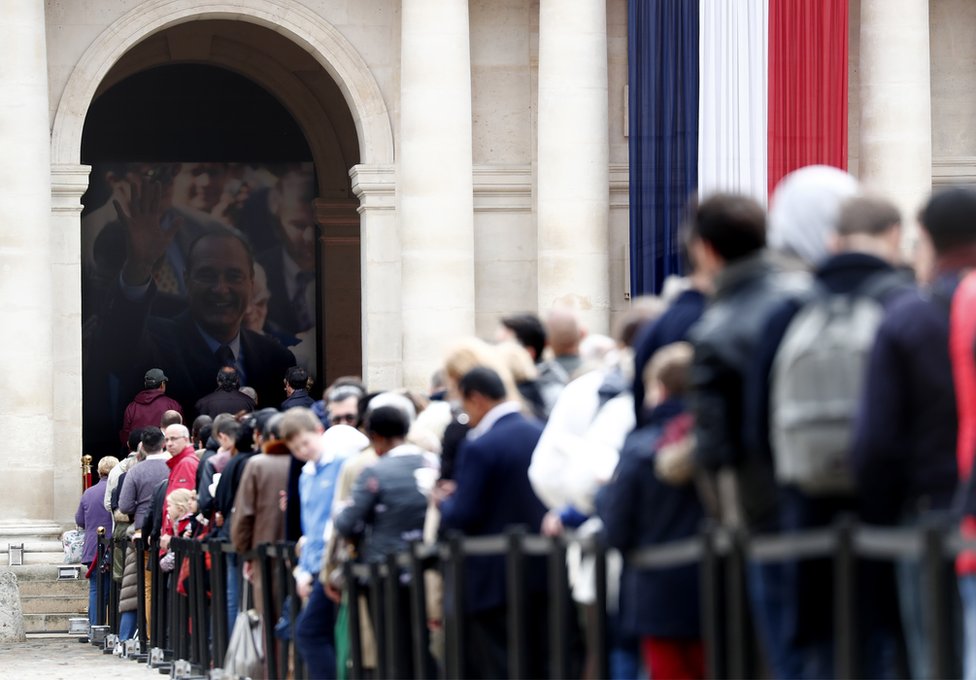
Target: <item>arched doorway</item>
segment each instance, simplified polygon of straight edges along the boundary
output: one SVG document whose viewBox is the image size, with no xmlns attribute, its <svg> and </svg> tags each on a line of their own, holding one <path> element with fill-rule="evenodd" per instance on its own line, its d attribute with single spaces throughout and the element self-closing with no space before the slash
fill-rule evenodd
<svg viewBox="0 0 976 680">
<path fill-rule="evenodd" d="M 317 391 L 337 376 L 361 373 L 363 364 L 360 218 L 349 169 L 361 166 L 360 142 L 365 126 L 349 108 L 343 89 L 314 56 L 280 34 L 253 22 L 216 19 L 176 25 L 150 35 L 123 54 L 98 84 L 81 139 L 81 162 L 94 167 L 82 222 L 109 199 L 104 185 L 105 171 L 113 162 L 184 163 L 182 177 L 190 172 L 188 161 L 216 164 L 239 181 L 244 167 L 252 177 L 279 176 L 290 168 L 314 178 L 309 198 L 314 197 L 312 216 L 317 227 L 315 327 L 312 340 L 291 348 L 316 377 Z M 117 440 L 118 415 L 110 426 L 99 414 L 120 412 L 137 381 L 92 381 L 86 342 L 84 381 L 84 452 L 103 456 Z M 90 233 L 83 229 L 81 243 L 82 279 L 87 281 L 93 243 Z M 83 296 L 82 321 L 91 322 L 94 307 L 89 285 Z M 258 255 L 273 243 L 253 243 Z M 276 395 L 261 404 L 276 406 L 281 400 Z M 61 139 L 56 121 L 54 140 Z M 357 84 L 360 93 L 370 88 Z"/>
</svg>

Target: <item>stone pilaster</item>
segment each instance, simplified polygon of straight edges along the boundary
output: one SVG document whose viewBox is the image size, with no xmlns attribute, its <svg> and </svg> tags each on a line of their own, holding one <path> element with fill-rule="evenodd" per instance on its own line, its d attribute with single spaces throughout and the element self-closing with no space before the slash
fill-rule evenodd
<svg viewBox="0 0 976 680">
<path fill-rule="evenodd" d="M 606 0 L 541 0 L 539 25 L 538 182 L 538 296 L 540 313 L 560 302 L 577 306 L 590 331 L 604 333 L 608 330 L 609 294 L 608 222 L 609 218 L 609 163 L 607 29 Z"/>
<path fill-rule="evenodd" d="M 860 125 L 859 176 L 865 186 L 891 198 L 900 208 L 904 222 L 906 246 L 911 247 L 917 237 L 916 214 L 932 188 L 932 146 L 929 23 L 929 0 L 861 0 L 859 41 Z"/>
<path fill-rule="evenodd" d="M 4 45 L 0 68 L 0 141 L 5 161 L 0 164 L 0 313 L 3 323 L 0 346 L 0 425 L 5 441 L 4 492 L 0 497 L 0 516 L 4 521 L 50 519 L 54 513 L 54 389 L 55 373 L 52 330 L 52 286 L 50 220 L 51 212 L 49 119 L 44 0 L 10 0 L 4 3 L 0 32 Z"/>
<path fill-rule="evenodd" d="M 468 0 L 403 0 L 401 7 L 400 141 L 398 192 L 402 261 L 403 381 L 408 388 L 426 388 L 432 371 L 440 365 L 446 345 L 459 337 L 472 334 L 475 327 L 473 225 L 471 82 Z"/>
<path fill-rule="evenodd" d="M 361 219 L 360 232 L 360 256 L 362 283 L 362 376 L 370 390 L 392 389 L 402 385 L 402 362 L 401 247 L 396 216 L 396 178 L 393 166 L 378 166 L 356 165 L 350 171 L 353 192 L 360 202 L 358 210 Z"/>
</svg>

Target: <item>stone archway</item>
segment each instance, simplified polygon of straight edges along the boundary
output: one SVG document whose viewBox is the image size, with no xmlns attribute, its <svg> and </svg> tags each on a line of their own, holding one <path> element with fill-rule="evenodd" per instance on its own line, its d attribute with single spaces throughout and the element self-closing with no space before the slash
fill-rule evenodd
<svg viewBox="0 0 976 680">
<path fill-rule="evenodd" d="M 359 143 L 360 163 L 351 169 L 352 189 L 359 201 L 361 224 L 363 375 L 374 385 L 387 387 L 399 381 L 400 304 L 373 304 L 399 275 L 399 251 L 394 208 L 394 144 L 390 116 L 376 80 L 352 44 L 332 24 L 294 0 L 236 0 L 232 3 L 207 0 L 149 0 L 127 13 L 99 34 L 74 67 L 56 109 L 51 132 L 52 234 L 52 284 L 58 292 L 53 304 L 54 366 L 60 378 L 54 383 L 55 520 L 68 523 L 77 503 L 77 465 L 80 453 L 82 373 L 81 341 L 80 200 L 88 186 L 89 167 L 80 164 L 82 134 L 87 111 L 107 74 L 128 51 L 152 34 L 189 21 L 228 20 L 253 23 L 276 32 L 305 50 L 334 79 L 351 113 Z M 324 220 L 333 220 L 334 205 L 319 205 L 318 210 Z"/>
</svg>

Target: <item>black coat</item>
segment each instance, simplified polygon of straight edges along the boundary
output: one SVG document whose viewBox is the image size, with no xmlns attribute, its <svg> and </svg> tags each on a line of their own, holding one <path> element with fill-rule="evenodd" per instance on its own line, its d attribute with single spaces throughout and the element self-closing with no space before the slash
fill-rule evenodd
<svg viewBox="0 0 976 680">
<path fill-rule="evenodd" d="M 618 465 L 611 480 L 599 493 L 596 500 L 597 512 L 603 521 L 608 544 L 624 552 L 644 547 L 675 541 L 696 535 L 704 516 L 694 485 L 672 486 L 659 480 L 654 471 L 659 439 L 666 424 L 684 410 L 679 401 L 667 401 L 649 413 L 648 424 L 630 434 L 624 444 Z M 700 638 L 698 565 L 650 570 L 634 570 L 625 563 L 621 576 L 620 609 L 622 625 L 627 633 L 637 636 L 683 639 Z"/>
</svg>

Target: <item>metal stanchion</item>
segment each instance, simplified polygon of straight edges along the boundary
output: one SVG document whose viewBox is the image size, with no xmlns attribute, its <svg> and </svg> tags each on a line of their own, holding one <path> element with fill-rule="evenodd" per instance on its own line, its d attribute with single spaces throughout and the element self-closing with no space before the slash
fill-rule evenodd
<svg viewBox="0 0 976 680">
<path fill-rule="evenodd" d="M 286 578 L 285 584 L 287 596 L 291 597 L 294 604 L 290 609 L 289 616 L 290 627 L 293 632 L 293 639 L 297 624 L 297 620 L 301 607 L 301 601 L 297 594 L 295 580 L 289 576 L 298 564 L 295 543 L 285 543 L 285 554 L 287 558 L 287 562 L 284 567 Z M 306 669 L 300 653 L 298 653 L 297 645 L 293 645 L 293 654 L 294 676 L 297 680 L 303 680 L 306 676 Z"/>
<path fill-rule="evenodd" d="M 384 614 L 384 610 L 382 606 L 383 596 L 383 584 L 378 563 L 369 564 L 369 591 L 370 611 L 373 628 L 376 652 L 376 676 L 380 678 L 386 678 L 390 676 L 390 660 L 387 655 L 386 638 L 386 628 Z"/>
<path fill-rule="evenodd" d="M 136 624 L 138 635 L 138 650 L 133 657 L 141 662 L 147 660 L 147 641 L 146 628 L 147 622 L 145 596 L 145 553 L 144 542 L 141 537 L 137 537 L 130 542 L 123 544 L 126 552 L 131 549 L 135 551 L 137 601 L 136 618 Z"/>
<path fill-rule="evenodd" d="M 569 677 L 570 673 L 569 642 L 569 613 L 570 596 L 566 563 L 566 545 L 559 537 L 553 537 L 550 542 L 549 565 L 550 606 L 549 613 L 550 676 L 556 680 Z"/>
<path fill-rule="evenodd" d="M 103 558 L 105 547 L 105 529 L 102 525 L 97 528 L 97 541 L 95 561 L 91 577 L 95 579 L 96 606 L 95 619 L 95 625 L 100 626 L 104 625 L 105 619 L 104 590 L 102 574 Z"/>
<path fill-rule="evenodd" d="M 952 677 L 955 673 L 954 665 L 951 659 L 952 648 L 950 624 L 952 615 L 948 600 L 946 565 L 944 554 L 944 535 L 942 526 L 930 525 L 923 529 L 923 555 L 922 559 L 923 577 L 923 591 L 926 604 L 923 613 L 923 620 L 930 640 L 929 649 L 929 676 L 935 678 Z"/>
<path fill-rule="evenodd" d="M 410 618 L 411 622 L 413 667 L 413 677 L 420 678 L 426 677 L 430 673 L 426 663 L 428 650 L 425 632 L 427 628 L 426 596 L 424 578 L 424 564 L 417 551 L 421 548 L 420 542 L 414 542 L 409 546 L 410 564 L 409 572 L 410 576 Z"/>
<path fill-rule="evenodd" d="M 213 668 L 222 668 L 224 664 L 224 658 L 229 637 L 227 614 L 226 562 L 223 550 L 223 543 L 218 539 L 211 539 L 206 546 L 211 558 L 210 580 L 211 586 L 211 629 Z"/>
<path fill-rule="evenodd" d="M 280 542 L 275 545 L 275 575 L 277 583 L 277 591 L 279 601 L 278 612 L 284 612 L 283 603 L 289 592 L 288 581 L 295 581 L 290 576 L 286 559 L 287 553 L 287 543 Z M 281 640 L 280 644 L 278 673 L 280 678 L 287 678 L 289 669 L 289 659 L 296 646 L 290 643 L 294 640 L 295 630 L 294 620 L 289 621 L 291 633 L 290 640 Z M 301 607 L 301 601 L 297 598 L 293 598 L 290 609 L 290 614 Z"/>
<path fill-rule="evenodd" d="M 203 544 L 195 539 L 192 543 L 191 562 L 191 579 L 193 587 L 193 596 L 196 606 L 197 617 L 194 621 L 198 624 L 193 630 L 193 638 L 196 642 L 197 660 L 204 675 L 208 674 L 211 666 L 210 641 L 210 620 L 207 610 L 207 590 L 206 583 L 207 579 L 206 558 Z"/>
<path fill-rule="evenodd" d="M 278 658 L 276 640 L 274 633 L 274 627 L 276 623 L 274 604 L 272 561 L 269 551 L 269 545 L 259 545 L 257 551 L 258 555 L 257 560 L 260 565 L 260 573 L 262 596 L 263 624 L 265 649 L 265 657 L 266 667 L 271 673 L 275 673 L 278 667 Z"/>
<path fill-rule="evenodd" d="M 401 618 L 399 595 L 399 571 L 396 554 L 389 554 L 385 563 L 386 568 L 383 583 L 383 592 L 385 635 L 388 677 L 398 679 L 407 678 L 410 674 L 402 655 L 399 640 L 400 635 L 399 626 Z"/>
<path fill-rule="evenodd" d="M 838 680 L 853 679 L 858 677 L 856 609 L 856 584 L 857 560 L 853 543 L 854 521 L 849 517 L 844 517 L 836 524 L 836 544 L 833 563 L 834 586 L 835 672 Z"/>
<path fill-rule="evenodd" d="M 713 678 L 724 677 L 723 648 L 721 616 L 721 569 L 715 543 L 717 526 L 712 520 L 707 520 L 703 523 L 700 535 L 703 555 L 699 573 L 702 640 L 705 654 L 706 677 Z"/>
<path fill-rule="evenodd" d="M 594 653 L 597 663 L 597 676 L 603 678 L 610 678 L 609 651 L 607 621 L 607 554 L 606 547 L 598 535 L 594 544 L 595 603 L 596 612 L 594 629 L 591 634 Z"/>
<path fill-rule="evenodd" d="M 363 668 L 360 605 L 360 586 L 351 561 L 347 561 L 343 566 L 343 573 L 345 578 L 348 616 L 348 631 L 350 646 L 350 663 L 349 674 L 350 680 L 363 680 Z"/>
<path fill-rule="evenodd" d="M 507 530 L 508 546 L 506 557 L 507 603 L 508 638 L 507 642 L 508 650 L 508 670 L 511 677 L 520 678 L 527 677 L 527 657 L 525 619 L 525 557 L 523 549 L 523 542 L 526 532 L 524 527 L 516 526 Z"/>
<path fill-rule="evenodd" d="M 748 676 L 747 667 L 747 646 L 752 642 L 746 638 L 749 627 L 746 582 L 745 540 L 742 531 L 737 529 L 730 532 L 731 542 L 726 574 L 727 620 L 726 630 L 727 636 L 726 648 L 727 652 L 728 674 L 730 678 L 743 678 Z"/>
<path fill-rule="evenodd" d="M 443 623 L 446 639 L 446 674 L 448 678 L 455 680 L 465 677 L 465 628 L 464 575 L 465 557 L 461 535 L 456 532 L 451 532 L 448 537 L 447 558 L 443 570 L 445 589 L 445 619 Z"/>
</svg>

